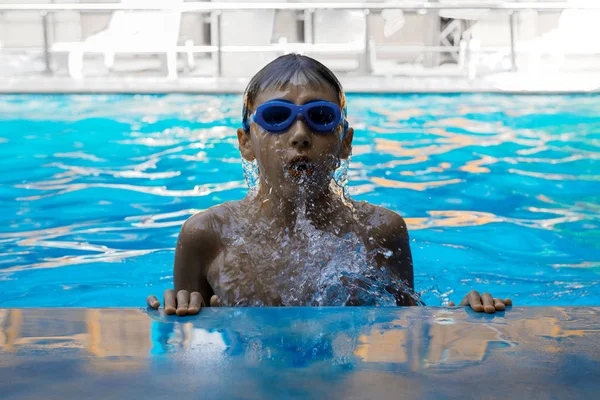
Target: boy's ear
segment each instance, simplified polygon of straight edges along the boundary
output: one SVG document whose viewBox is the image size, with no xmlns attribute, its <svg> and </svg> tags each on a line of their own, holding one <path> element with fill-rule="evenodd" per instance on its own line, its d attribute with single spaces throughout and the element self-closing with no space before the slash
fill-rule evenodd
<svg viewBox="0 0 600 400">
<path fill-rule="evenodd" d="M 242 128 L 238 128 L 237 133 L 240 153 L 245 160 L 250 162 L 255 159 L 254 149 L 253 151 L 250 135 L 250 133 L 246 131 Z"/>
<path fill-rule="evenodd" d="M 342 142 L 342 146 L 340 156 L 341 159 L 347 159 L 350 155 L 352 148 L 352 143 L 353 135 L 354 131 L 353 128 L 349 127 L 346 132 L 346 134 Z"/>
</svg>

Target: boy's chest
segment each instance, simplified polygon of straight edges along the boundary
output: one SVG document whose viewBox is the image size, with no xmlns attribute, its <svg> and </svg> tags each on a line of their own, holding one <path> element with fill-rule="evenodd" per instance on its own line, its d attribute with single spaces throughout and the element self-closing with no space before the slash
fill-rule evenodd
<svg viewBox="0 0 600 400">
<path fill-rule="evenodd" d="M 294 305 L 289 303 L 305 304 L 309 295 L 314 290 L 311 285 L 307 285 L 307 259 L 311 258 L 306 245 L 300 242 L 283 243 L 272 240 L 255 240 L 251 237 L 240 238 L 226 245 L 209 267 L 207 276 L 209 283 L 224 305 L 265 306 Z M 303 274 L 305 283 L 298 281 Z M 290 301 L 293 297 L 297 298 L 297 302 Z"/>
<path fill-rule="evenodd" d="M 252 234 L 238 236 L 228 241 L 209 267 L 207 275 L 209 283 L 223 305 L 232 306 L 306 306 L 360 304 L 370 304 L 368 297 L 382 297 L 374 294 L 382 290 L 380 285 L 369 277 L 380 270 L 373 256 L 373 252 L 368 249 L 358 235 L 351 233 L 342 236 L 308 231 L 309 234 L 299 234 L 294 237 L 282 237 Z M 377 281 L 381 282 L 380 276 Z"/>
</svg>

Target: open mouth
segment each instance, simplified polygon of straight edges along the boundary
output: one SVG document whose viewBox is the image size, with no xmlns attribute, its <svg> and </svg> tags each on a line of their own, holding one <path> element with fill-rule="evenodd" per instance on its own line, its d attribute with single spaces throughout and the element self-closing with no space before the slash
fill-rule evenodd
<svg viewBox="0 0 600 400">
<path fill-rule="evenodd" d="M 299 157 L 292 160 L 288 165 L 288 171 L 292 176 L 299 177 L 306 176 L 310 176 L 314 173 L 315 169 L 315 164 L 311 162 L 308 158 L 303 157 Z"/>
</svg>

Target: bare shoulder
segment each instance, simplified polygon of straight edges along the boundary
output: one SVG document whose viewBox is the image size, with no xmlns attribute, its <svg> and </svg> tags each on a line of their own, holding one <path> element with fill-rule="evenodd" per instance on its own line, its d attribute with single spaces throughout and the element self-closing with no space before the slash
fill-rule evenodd
<svg viewBox="0 0 600 400">
<path fill-rule="evenodd" d="M 221 234 L 231 212 L 237 207 L 232 204 L 225 203 L 197 213 L 186 220 L 180 231 L 175 253 L 174 272 L 174 281 L 176 290 L 200 291 L 205 298 L 210 298 L 212 291 L 206 278 L 207 270 L 211 263 L 220 252 L 223 246 Z"/>
<path fill-rule="evenodd" d="M 230 223 L 231 219 L 239 209 L 239 201 L 233 201 L 220 204 L 194 214 L 185 221 L 181 229 L 178 241 L 190 243 L 209 240 L 220 241 L 221 231 Z"/>
<path fill-rule="evenodd" d="M 358 217 L 371 236 L 384 242 L 391 240 L 408 240 L 408 231 L 405 220 L 398 213 L 383 207 L 374 205 L 367 202 L 355 202 L 354 204 Z"/>
<path fill-rule="evenodd" d="M 219 253 L 223 247 L 222 232 L 231 219 L 230 215 L 235 212 L 237 204 L 224 203 L 202 211 L 198 212 L 187 219 L 181 228 L 178 239 L 175 254 L 174 273 L 175 287 L 180 289 L 197 290 L 206 275 L 206 269 Z M 209 290 L 204 288 L 206 294 Z"/>
<path fill-rule="evenodd" d="M 379 259 L 380 264 L 387 266 L 390 270 L 394 272 L 399 280 L 405 282 L 409 288 L 414 289 L 414 280 L 412 256 L 408 231 L 405 221 L 400 215 L 384 207 L 376 206 L 365 202 L 355 203 L 356 215 L 361 222 L 363 228 L 369 236 L 369 242 L 382 248 L 386 248 L 392 251 L 392 255 Z M 417 305 L 410 297 L 402 296 L 401 304 L 408 305 Z"/>
</svg>

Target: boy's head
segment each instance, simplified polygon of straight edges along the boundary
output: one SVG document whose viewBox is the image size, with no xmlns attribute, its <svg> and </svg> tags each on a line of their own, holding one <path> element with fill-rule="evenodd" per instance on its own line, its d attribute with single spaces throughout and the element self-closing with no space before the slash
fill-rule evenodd
<svg viewBox="0 0 600 400">
<path fill-rule="evenodd" d="M 282 194 L 293 195 L 300 186 L 316 189 L 327 188 L 340 159 L 346 159 L 350 155 L 353 130 L 346 123 L 346 99 L 341 85 L 333 73 L 321 63 L 309 57 L 295 54 L 290 54 L 278 58 L 268 64 L 251 79 L 244 94 L 243 127 L 238 130 L 238 138 L 241 155 L 248 161 L 256 160 L 259 167 L 261 183 Z"/>
</svg>

